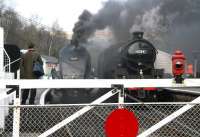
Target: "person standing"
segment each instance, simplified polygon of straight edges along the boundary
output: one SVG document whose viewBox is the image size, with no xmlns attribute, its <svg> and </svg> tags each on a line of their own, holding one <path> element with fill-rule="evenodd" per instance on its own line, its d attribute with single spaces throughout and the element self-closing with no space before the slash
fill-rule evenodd
<svg viewBox="0 0 200 137">
<path fill-rule="evenodd" d="M 20 69 L 21 79 L 39 79 L 35 74 L 34 76 L 33 70 L 33 66 L 35 61 L 37 61 L 41 64 L 43 65 L 43 62 L 40 55 L 35 49 L 35 45 L 32 43 L 30 43 L 28 47 L 28 52 L 23 55 L 22 54 L 20 65 Z M 21 104 L 26 104 L 26 101 L 30 93 L 30 95 L 29 104 L 33 105 L 35 100 L 36 94 L 36 89 L 24 89 L 22 93 L 22 100 Z"/>
<path fill-rule="evenodd" d="M 57 71 L 56 70 L 55 66 L 54 64 L 51 70 L 51 73 L 52 79 L 58 79 Z"/>
</svg>

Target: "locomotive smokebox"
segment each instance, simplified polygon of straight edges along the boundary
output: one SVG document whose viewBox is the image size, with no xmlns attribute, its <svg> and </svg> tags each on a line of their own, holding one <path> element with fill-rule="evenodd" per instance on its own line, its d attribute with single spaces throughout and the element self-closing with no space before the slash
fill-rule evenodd
<svg viewBox="0 0 200 137">
<path fill-rule="evenodd" d="M 143 39 L 144 32 L 137 31 L 132 33 L 133 36 L 133 40 L 139 39 Z"/>
<path fill-rule="evenodd" d="M 178 83 L 182 83 L 184 79 L 183 76 L 185 72 L 185 60 L 186 60 L 185 56 L 182 51 L 178 50 L 176 51 L 175 52 L 172 57 L 172 71 L 175 78 L 175 81 Z"/>
</svg>

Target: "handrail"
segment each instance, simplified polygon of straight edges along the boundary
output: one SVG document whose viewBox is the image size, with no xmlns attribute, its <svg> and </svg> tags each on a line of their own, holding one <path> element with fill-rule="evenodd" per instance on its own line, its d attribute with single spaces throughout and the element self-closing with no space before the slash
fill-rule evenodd
<svg viewBox="0 0 200 137">
<path fill-rule="evenodd" d="M 9 68 L 8 72 L 10 72 L 10 58 L 6 50 L 3 48 L 4 54 L 5 52 L 7 59 L 8 57 L 8 65 L 9 67 L 8 70 Z M 4 70 L 6 73 L 5 67 Z"/>
<path fill-rule="evenodd" d="M 4 68 L 10 65 L 11 65 L 16 62 L 22 59 L 20 58 L 17 59 L 13 61 L 9 64 L 5 65 Z"/>
</svg>

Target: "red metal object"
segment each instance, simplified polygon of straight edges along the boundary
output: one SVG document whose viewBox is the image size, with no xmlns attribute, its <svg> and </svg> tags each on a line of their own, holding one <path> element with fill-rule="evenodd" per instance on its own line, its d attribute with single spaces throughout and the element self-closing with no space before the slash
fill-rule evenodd
<svg viewBox="0 0 200 137">
<path fill-rule="evenodd" d="M 135 91 L 142 90 L 142 88 L 128 88 L 129 91 Z"/>
<path fill-rule="evenodd" d="M 139 127 L 138 125 L 138 121 L 133 112 L 130 111 L 126 109 L 116 109 L 118 110 L 114 110 L 108 117 L 105 122 L 104 128 L 105 130 L 106 137 L 136 137 L 138 134 Z"/>
<path fill-rule="evenodd" d="M 158 89 L 159 88 L 151 87 L 148 87 L 144 88 L 128 88 L 129 91 L 136 91 L 140 90 L 149 91 L 157 91 Z"/>
<path fill-rule="evenodd" d="M 186 60 L 185 56 L 182 51 L 178 50 L 176 51 L 175 52 L 172 56 L 172 70 L 173 74 L 175 77 L 180 76 L 182 76 L 185 72 L 185 60 Z"/>
<path fill-rule="evenodd" d="M 190 75 L 194 75 L 194 70 L 193 72 L 194 68 L 193 70 L 193 65 L 191 64 L 190 63 L 187 67 L 187 72 L 186 73 Z"/>
<path fill-rule="evenodd" d="M 148 91 L 157 91 L 158 89 L 159 88 L 150 87 L 146 87 L 148 88 L 143 88 L 143 90 Z"/>
</svg>

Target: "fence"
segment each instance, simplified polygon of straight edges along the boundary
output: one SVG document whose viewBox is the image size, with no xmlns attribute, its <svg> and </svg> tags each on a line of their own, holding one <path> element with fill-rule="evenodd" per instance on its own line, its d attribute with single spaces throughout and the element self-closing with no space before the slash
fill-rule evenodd
<svg viewBox="0 0 200 137">
<path fill-rule="evenodd" d="M 154 136 L 183 136 L 181 137 L 195 135 L 199 136 L 198 116 L 200 97 L 194 100 L 188 105 L 180 104 L 159 104 L 123 104 L 124 101 L 124 88 L 131 87 L 199 87 L 199 79 L 186 79 L 183 84 L 175 84 L 172 79 L 164 79 L 160 80 L 152 79 L 135 79 L 133 80 L 47 80 L 49 81 L 43 80 L 42 81 L 36 80 L 0 80 L 2 84 L 0 87 L 5 88 L 11 88 L 11 92 L 16 91 L 15 106 L 9 106 L 9 114 L 5 123 L 10 126 L 4 126 L 2 134 L 4 136 L 12 136 L 16 137 L 21 136 L 37 136 L 41 137 L 52 136 L 69 136 L 73 137 L 86 136 L 105 136 L 103 128 L 106 117 L 115 109 L 118 108 L 118 105 L 95 105 L 103 102 L 107 99 L 116 94 L 118 94 L 119 103 L 124 105 L 124 107 L 134 112 L 139 120 L 140 126 L 140 135 L 137 137 L 145 137 L 149 135 Z M 74 88 L 72 87 L 87 88 L 89 87 L 94 88 L 109 88 L 115 83 L 112 90 L 95 100 L 89 105 L 82 105 L 46 106 L 21 106 L 19 98 L 19 86 L 21 89 L 28 88 L 43 88 L 47 87 L 52 88 Z M 198 104 L 196 106 L 191 103 L 195 103 Z M 9 125 L 9 121 L 11 121 Z"/>
<path fill-rule="evenodd" d="M 11 66 L 11 62 L 10 58 L 5 49 L 4 50 L 4 72 L 8 72 L 9 74 Z"/>
<path fill-rule="evenodd" d="M 58 106 L 54 105 L 48 106 L 18 106 L 20 109 L 20 137 L 34 137 L 38 136 L 61 121 L 68 117 L 87 105 L 64 105 Z M 101 137 L 105 136 L 104 128 L 104 124 L 107 117 L 110 113 L 119 106 L 115 104 L 105 104 L 101 105 L 91 105 L 95 107 L 57 131 L 49 136 L 56 137 Z M 200 110 L 200 104 L 196 104 L 193 108 L 166 125 L 152 134 L 151 137 L 194 137 L 200 136 L 200 124 L 199 120 Z M 128 104 L 124 105 L 125 108 L 135 113 L 136 116 L 139 122 L 139 133 L 143 132 L 163 119 L 186 104 L 195 105 L 188 103 L 178 103 L 180 104 L 172 103 L 155 104 Z M 12 129 L 13 117 L 13 110 L 16 106 L 0 106 L 1 109 L 9 108 L 9 114 L 6 118 L 5 128 L 0 130 L 1 137 L 8 137 L 12 136 Z"/>
</svg>

